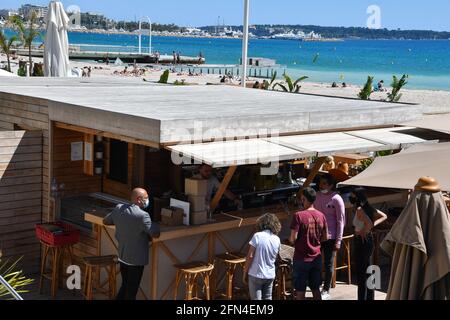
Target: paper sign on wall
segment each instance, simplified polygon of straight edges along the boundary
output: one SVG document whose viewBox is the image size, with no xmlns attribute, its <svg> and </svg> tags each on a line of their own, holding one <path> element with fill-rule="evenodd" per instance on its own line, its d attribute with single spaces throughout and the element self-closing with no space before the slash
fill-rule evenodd
<svg viewBox="0 0 450 320">
<path fill-rule="evenodd" d="M 83 159 L 83 142 L 72 142 L 71 145 L 71 161 L 82 161 Z"/>
</svg>

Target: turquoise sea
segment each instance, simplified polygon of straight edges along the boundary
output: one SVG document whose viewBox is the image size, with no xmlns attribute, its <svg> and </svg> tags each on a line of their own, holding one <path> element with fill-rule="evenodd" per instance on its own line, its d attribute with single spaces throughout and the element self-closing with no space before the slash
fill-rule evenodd
<svg viewBox="0 0 450 320">
<path fill-rule="evenodd" d="M 355 84 L 363 84 L 369 75 L 375 76 L 376 80 L 384 80 L 388 84 L 394 75 L 409 74 L 410 78 L 408 87 L 415 89 L 431 89 L 450 90 L 450 40 L 424 40 L 420 41 L 398 40 L 347 40 L 340 42 L 302 42 L 294 40 L 279 40 L 251 39 L 249 45 L 249 56 L 275 59 L 278 64 L 287 66 L 287 72 L 293 76 L 308 75 L 310 81 L 319 82 L 345 82 Z M 156 36 L 152 38 L 154 51 L 170 54 L 175 50 L 184 55 L 197 56 L 201 51 L 209 64 L 237 64 L 241 56 L 241 39 L 217 39 Z M 134 35 L 123 35 L 79 33 L 69 33 L 69 44 L 84 44 L 104 46 L 136 47 L 138 43 L 138 37 Z M 148 45 L 148 36 L 143 36 L 143 46 Z M 99 46 L 96 50 L 103 50 Z M 314 61 L 317 54 L 318 58 Z"/>
</svg>

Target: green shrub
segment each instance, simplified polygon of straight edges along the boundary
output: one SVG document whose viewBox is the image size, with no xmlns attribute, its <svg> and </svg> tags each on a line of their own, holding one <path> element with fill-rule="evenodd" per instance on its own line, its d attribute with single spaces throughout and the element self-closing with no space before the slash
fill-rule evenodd
<svg viewBox="0 0 450 320">
<path fill-rule="evenodd" d="M 170 71 L 169 70 L 165 70 L 161 76 L 159 81 L 157 82 L 162 84 L 166 84 L 168 83 Z"/>
<path fill-rule="evenodd" d="M 22 67 L 21 66 L 18 70 L 17 75 L 18 73 L 18 76 L 22 77 L 26 77 L 27 73 L 26 68 Z"/>
<path fill-rule="evenodd" d="M 388 100 L 391 102 L 399 102 L 402 96 L 403 95 L 399 92 L 403 87 L 407 85 L 408 81 L 407 82 L 408 76 L 409 75 L 404 74 L 399 80 L 395 75 L 393 76 L 392 89 L 391 93 L 388 94 Z"/>
<path fill-rule="evenodd" d="M 367 82 L 365 84 L 361 91 L 359 92 L 358 97 L 363 100 L 370 100 L 370 97 L 373 91 L 373 83 L 374 77 L 368 76 Z"/>
</svg>

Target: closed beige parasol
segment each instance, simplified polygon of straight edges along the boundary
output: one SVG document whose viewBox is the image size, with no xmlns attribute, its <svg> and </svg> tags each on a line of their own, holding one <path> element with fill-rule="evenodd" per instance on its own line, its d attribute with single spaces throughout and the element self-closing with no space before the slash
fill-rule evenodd
<svg viewBox="0 0 450 320">
<path fill-rule="evenodd" d="M 380 246 L 392 257 L 392 263 L 389 287 L 387 296 L 387 300 L 443 300 L 450 299 L 450 216 L 441 192 L 424 191 L 437 189 L 431 185 L 428 189 L 419 183 L 422 187 L 412 193 L 406 207 Z"/>
</svg>

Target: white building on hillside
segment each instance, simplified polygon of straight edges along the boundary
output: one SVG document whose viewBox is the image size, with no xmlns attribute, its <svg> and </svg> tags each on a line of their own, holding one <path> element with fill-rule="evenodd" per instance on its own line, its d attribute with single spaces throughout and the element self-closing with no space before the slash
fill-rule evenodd
<svg viewBox="0 0 450 320">
<path fill-rule="evenodd" d="M 0 20 L 6 21 L 7 20 L 11 17 L 18 15 L 19 15 L 19 12 L 17 10 L 7 9 L 0 9 Z"/>
<path fill-rule="evenodd" d="M 37 16 L 38 19 L 42 19 L 46 16 L 48 11 L 48 7 L 44 6 L 40 6 L 28 4 L 24 4 L 26 5 L 22 5 L 19 9 L 19 14 L 23 16 L 25 19 L 29 19 L 31 15 L 32 12 L 36 12 Z"/>
</svg>

